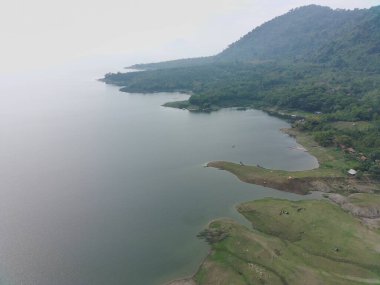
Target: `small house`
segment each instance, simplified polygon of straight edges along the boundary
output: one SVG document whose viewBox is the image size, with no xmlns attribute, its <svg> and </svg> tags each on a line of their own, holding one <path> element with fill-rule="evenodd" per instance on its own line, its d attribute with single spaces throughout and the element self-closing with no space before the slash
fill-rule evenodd
<svg viewBox="0 0 380 285">
<path fill-rule="evenodd" d="M 353 169 L 351 169 L 348 171 L 348 175 L 349 173 L 352 177 L 353 176 L 357 174 L 357 171 Z"/>
</svg>

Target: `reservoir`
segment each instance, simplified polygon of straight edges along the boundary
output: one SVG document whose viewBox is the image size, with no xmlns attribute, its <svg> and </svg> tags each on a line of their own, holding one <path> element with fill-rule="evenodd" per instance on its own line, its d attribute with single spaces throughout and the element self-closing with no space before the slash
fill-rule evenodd
<svg viewBox="0 0 380 285">
<path fill-rule="evenodd" d="M 96 80 L 106 73 L 121 67 L 117 66 L 75 65 L 32 73 L 0 75 L 0 285 L 159 285 L 169 280 L 191 275 L 207 254 L 208 246 L 195 236 L 213 219 L 227 217 L 244 222 L 233 207 L 240 202 L 267 197 L 298 199 L 310 198 L 243 183 L 227 172 L 203 167 L 205 163 L 215 160 L 225 160 L 277 169 L 294 170 L 311 169 L 317 165 L 316 159 L 305 152 L 292 149 L 297 142 L 279 130 L 290 125 L 259 110 L 238 111 L 232 108 L 206 114 L 162 107 L 168 101 L 185 100 L 187 95 L 174 93 L 146 94 L 129 94 L 120 92 L 116 86 L 110 86 Z"/>
</svg>

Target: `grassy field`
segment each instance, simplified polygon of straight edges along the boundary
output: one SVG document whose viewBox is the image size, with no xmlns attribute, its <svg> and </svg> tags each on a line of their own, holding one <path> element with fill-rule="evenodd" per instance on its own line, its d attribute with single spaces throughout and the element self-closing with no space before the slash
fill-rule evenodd
<svg viewBox="0 0 380 285">
<path fill-rule="evenodd" d="M 194 277 L 197 284 L 317 284 L 380 284 L 380 234 L 364 226 L 356 219 L 336 206 L 326 201 L 305 201 L 293 202 L 285 200 L 266 199 L 238 205 L 238 211 L 252 223 L 254 231 L 228 220 L 220 220 L 212 222 L 203 236 L 207 236 L 211 247 L 211 252 Z"/>
</svg>

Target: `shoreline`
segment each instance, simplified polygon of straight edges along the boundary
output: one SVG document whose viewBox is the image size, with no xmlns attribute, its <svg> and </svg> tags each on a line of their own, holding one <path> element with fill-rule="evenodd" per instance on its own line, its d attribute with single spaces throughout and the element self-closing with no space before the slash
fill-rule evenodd
<svg viewBox="0 0 380 285">
<path fill-rule="evenodd" d="M 258 185 L 271 188 L 282 191 L 305 195 L 313 191 L 332 193 L 348 194 L 366 192 L 374 192 L 379 190 L 378 185 L 369 181 L 360 181 L 354 177 L 350 177 L 346 174 L 348 169 L 343 152 L 333 147 L 328 148 L 319 146 L 310 135 L 292 128 L 282 129 L 280 130 L 295 139 L 298 145 L 304 149 L 316 158 L 318 163 L 317 167 L 308 170 L 294 171 L 278 170 L 270 169 L 259 166 L 246 165 L 225 161 L 214 161 L 207 163 L 207 167 L 212 167 L 217 169 L 226 171 L 234 175 L 242 182 Z"/>
<path fill-rule="evenodd" d="M 239 280 L 249 280 L 265 281 L 265 284 L 303 284 L 307 280 L 324 281 L 309 284 L 363 284 L 357 281 L 364 281 L 380 280 L 378 263 L 380 251 L 378 244 L 380 237 L 379 233 L 370 229 L 353 216 L 327 200 L 322 201 L 314 200 L 290 201 L 285 199 L 266 198 L 255 201 L 244 202 L 237 206 L 236 210 L 252 223 L 253 228 L 248 228 L 232 220 L 226 219 L 214 219 L 205 230 L 207 236 L 206 240 L 210 245 L 209 253 L 192 277 L 170 281 L 167 285 L 226 284 L 232 284 Z M 357 234 L 346 236 L 346 227 Z M 304 275 L 305 271 L 311 273 L 299 279 L 300 274 Z M 325 226 L 315 226 L 321 223 Z M 308 261 L 304 261 L 305 255 Z"/>
<path fill-rule="evenodd" d="M 292 172 L 277 170 L 273 170 L 256 166 L 249 166 L 223 161 L 214 161 L 208 163 L 206 167 L 210 167 L 226 171 L 236 176 L 241 181 L 246 183 L 258 185 L 278 190 L 302 195 L 306 195 L 313 191 L 326 192 L 324 193 L 332 192 L 334 188 L 337 188 L 345 184 L 346 178 L 333 175 L 329 176 L 314 176 L 312 175 L 308 176 L 308 171 L 296 171 Z"/>
<path fill-rule="evenodd" d="M 249 166 L 223 161 L 216 161 L 208 162 L 205 166 L 227 171 L 234 175 L 243 182 L 254 184 L 279 190 L 304 195 L 308 194 L 313 191 L 318 191 L 328 193 L 339 193 L 348 194 L 364 192 L 358 186 L 356 181 L 347 177 L 341 169 L 331 169 L 329 164 L 337 159 L 341 159 L 342 154 L 336 153 L 333 156 L 331 151 L 323 147 L 318 146 L 314 140 L 308 135 L 293 128 L 281 129 L 281 131 L 296 139 L 297 143 L 317 159 L 319 165 L 313 169 L 301 171 L 288 171 L 267 169 L 260 166 Z M 214 251 L 211 244 L 209 252 L 192 276 L 182 279 L 173 280 L 165 285 L 196 285 L 195 276 L 206 266 Z M 380 227 L 380 223 L 376 219 L 375 223 L 361 218 L 360 216 L 355 216 L 365 225 L 376 228 L 376 225 Z M 331 202 L 335 202 L 343 211 L 353 213 L 345 210 L 342 204 L 337 203 L 328 197 Z M 210 229 L 211 225 L 219 220 L 218 219 L 208 222 L 206 229 Z M 242 205 L 237 205 L 236 210 L 240 213 L 239 208 Z M 371 183 L 364 183 L 365 189 Z"/>
<path fill-rule="evenodd" d="M 299 186 L 303 185 L 302 181 L 295 189 L 291 188 L 298 184 L 298 180 L 292 180 L 292 182 L 288 184 L 283 184 L 274 182 L 268 179 L 262 179 L 258 178 L 250 180 L 238 175 L 231 171 L 225 168 L 226 165 L 233 165 L 239 167 L 248 167 L 224 161 L 213 161 L 205 164 L 204 167 L 211 167 L 222 170 L 225 170 L 235 175 L 242 182 L 254 184 L 279 190 L 302 195 L 306 195 L 310 193 L 309 191 L 305 192 L 301 190 Z M 191 276 L 170 281 L 163 285 L 195 285 L 197 284 L 194 279 L 196 275 L 204 265 L 207 260 L 211 254 L 212 250 L 211 245 L 209 251 L 204 260 L 200 264 L 195 272 Z M 205 228 L 206 229 L 210 228 L 210 224 L 221 219 L 214 219 L 209 222 Z M 269 171 L 273 171 L 273 170 L 252 166 L 248 166 L 256 169 L 263 169 Z M 281 131 L 289 135 L 289 133 L 287 133 L 288 129 L 281 129 Z M 318 166 L 313 169 L 317 169 L 320 167 L 320 163 L 317 157 L 316 158 L 318 162 Z M 239 205 L 236 205 L 235 210 L 239 212 L 238 209 Z M 303 147 L 307 150 L 306 147 L 300 144 Z M 315 191 L 320 191 L 320 189 L 316 189 Z M 312 169 L 306 171 L 312 171 Z"/>
</svg>

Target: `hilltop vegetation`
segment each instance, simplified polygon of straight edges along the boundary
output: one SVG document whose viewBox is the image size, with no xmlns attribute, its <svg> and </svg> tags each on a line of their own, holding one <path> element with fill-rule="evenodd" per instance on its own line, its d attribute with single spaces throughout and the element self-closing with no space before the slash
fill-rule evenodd
<svg viewBox="0 0 380 285">
<path fill-rule="evenodd" d="M 348 66 L 354 66 L 356 70 L 369 70 L 380 71 L 378 63 L 380 48 L 380 6 L 362 10 L 356 9 L 351 11 L 341 9 L 333 10 L 329 8 L 315 5 L 310 5 L 291 10 L 286 14 L 275 18 L 254 29 L 229 46 L 223 51 L 215 56 L 200 58 L 178 60 L 149 64 L 137 64 L 132 68 L 149 69 L 160 69 L 186 67 L 216 63 L 229 62 L 247 62 L 254 63 L 280 61 L 301 61 L 326 64 L 339 67 Z"/>
<path fill-rule="evenodd" d="M 238 106 L 279 109 L 289 111 L 303 111 L 305 119 L 297 122 L 296 127 L 304 131 L 310 132 L 322 146 L 336 146 L 344 149 L 353 148 L 356 153 L 352 158 L 361 162 L 358 169 L 380 179 L 380 6 L 361 10 L 335 10 L 325 7 L 311 5 L 293 10 L 256 28 L 219 54 L 211 57 L 181 60 L 159 63 L 133 66 L 147 71 L 140 72 L 107 74 L 104 79 L 105 82 L 122 86 L 121 90 L 127 92 L 150 92 L 179 91 L 192 93 L 189 101 L 170 106 L 189 107 L 207 111 L 225 107 Z M 337 128 L 337 123 L 354 124 L 358 122 L 368 122 L 368 128 L 364 129 Z"/>
</svg>

